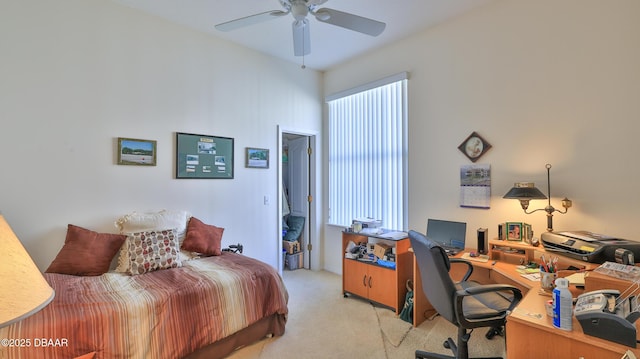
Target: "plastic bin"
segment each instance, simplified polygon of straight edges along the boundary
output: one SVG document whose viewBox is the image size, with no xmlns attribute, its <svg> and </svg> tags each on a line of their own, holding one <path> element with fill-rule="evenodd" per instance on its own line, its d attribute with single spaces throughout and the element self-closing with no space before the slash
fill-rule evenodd
<svg viewBox="0 0 640 359">
<path fill-rule="evenodd" d="M 303 252 L 297 252 L 299 253 L 290 254 L 286 254 L 285 257 L 285 263 L 286 267 L 290 270 L 295 270 L 303 267 Z"/>
</svg>

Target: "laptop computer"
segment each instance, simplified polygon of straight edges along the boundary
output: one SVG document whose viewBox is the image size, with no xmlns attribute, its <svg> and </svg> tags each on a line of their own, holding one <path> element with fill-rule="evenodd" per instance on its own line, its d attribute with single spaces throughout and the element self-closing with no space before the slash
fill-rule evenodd
<svg viewBox="0 0 640 359">
<path fill-rule="evenodd" d="M 466 223 L 461 222 L 433 219 L 429 218 L 427 225 L 426 236 L 433 241 L 439 244 L 445 251 L 450 256 L 454 255 L 464 250 L 465 246 L 466 230 Z"/>
</svg>

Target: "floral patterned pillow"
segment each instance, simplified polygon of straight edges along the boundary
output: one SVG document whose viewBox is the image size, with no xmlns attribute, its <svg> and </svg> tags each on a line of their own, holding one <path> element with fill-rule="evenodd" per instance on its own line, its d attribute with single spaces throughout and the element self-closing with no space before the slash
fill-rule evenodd
<svg viewBox="0 0 640 359">
<path fill-rule="evenodd" d="M 179 243 L 182 243 L 185 237 L 187 224 L 192 214 L 185 211 L 163 210 L 153 212 L 134 212 L 125 215 L 117 219 L 115 226 L 119 229 L 121 234 L 128 234 L 146 231 L 154 231 L 163 230 L 169 228 L 176 228 Z M 129 252 L 124 248 L 128 248 L 126 241 L 118 257 L 115 272 L 128 273 L 129 265 L 130 261 L 128 256 Z M 180 261 L 183 262 L 198 256 L 186 251 L 181 251 L 180 256 Z"/>
<path fill-rule="evenodd" d="M 127 272 L 132 275 L 137 275 L 161 269 L 167 269 L 181 267 L 182 263 L 179 257 L 179 241 L 176 233 L 176 229 L 167 229 L 169 230 L 146 231 L 133 233 L 129 233 L 125 245 L 129 255 L 129 266 Z"/>
</svg>

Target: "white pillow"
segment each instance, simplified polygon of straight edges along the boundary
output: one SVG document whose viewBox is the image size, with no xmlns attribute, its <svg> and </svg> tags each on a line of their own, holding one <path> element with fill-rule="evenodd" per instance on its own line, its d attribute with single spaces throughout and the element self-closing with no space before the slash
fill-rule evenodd
<svg viewBox="0 0 640 359">
<path fill-rule="evenodd" d="M 115 225 L 119 230 L 121 234 L 129 235 L 133 233 L 148 231 L 159 231 L 175 228 L 180 248 L 185 237 L 188 222 L 192 215 L 185 211 L 175 211 L 161 210 L 156 212 L 149 212 L 141 213 L 135 212 L 122 216 L 116 220 Z M 120 253 L 116 272 L 127 273 L 129 270 L 129 254 L 127 250 L 121 250 Z M 180 261 L 186 261 L 197 257 L 193 253 L 181 250 L 179 257 Z M 122 248 L 127 248 L 129 239 L 126 240 Z"/>
</svg>

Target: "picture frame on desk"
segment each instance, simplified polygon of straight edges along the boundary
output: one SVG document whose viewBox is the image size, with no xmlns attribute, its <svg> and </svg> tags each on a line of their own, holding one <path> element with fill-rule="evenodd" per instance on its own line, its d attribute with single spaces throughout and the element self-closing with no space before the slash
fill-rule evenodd
<svg viewBox="0 0 640 359">
<path fill-rule="evenodd" d="M 510 241 L 522 241 L 523 227 L 523 226 L 522 222 L 506 222 L 507 231 L 506 232 L 506 239 Z"/>
<path fill-rule="evenodd" d="M 531 224 L 523 223 L 522 234 L 522 239 L 525 243 L 530 244 L 532 244 L 533 232 Z"/>
</svg>

